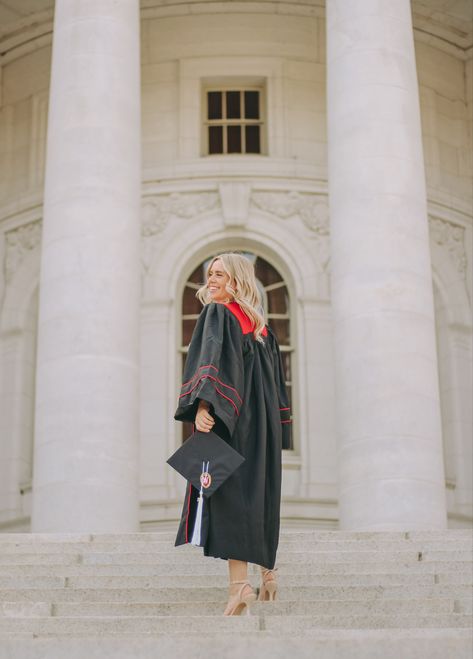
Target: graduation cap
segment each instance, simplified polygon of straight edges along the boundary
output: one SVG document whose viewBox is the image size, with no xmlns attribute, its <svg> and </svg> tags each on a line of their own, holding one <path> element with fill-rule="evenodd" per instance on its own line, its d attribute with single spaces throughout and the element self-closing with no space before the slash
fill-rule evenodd
<svg viewBox="0 0 473 659">
<path fill-rule="evenodd" d="M 245 458 L 236 451 L 226 442 L 212 431 L 206 433 L 195 431 L 166 462 L 175 469 L 199 491 L 198 504 L 191 543 L 200 546 L 200 540 L 204 498 L 210 497 L 240 465 L 244 462 Z"/>
</svg>

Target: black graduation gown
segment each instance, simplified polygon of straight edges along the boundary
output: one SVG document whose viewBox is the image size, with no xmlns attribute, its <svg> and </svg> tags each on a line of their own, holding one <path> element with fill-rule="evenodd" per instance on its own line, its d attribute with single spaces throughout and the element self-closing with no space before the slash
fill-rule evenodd
<svg viewBox="0 0 473 659">
<path fill-rule="evenodd" d="M 235 559 L 255 563 L 270 569 L 274 567 L 279 537 L 281 480 L 281 448 L 291 448 L 291 420 L 280 352 L 276 338 L 270 329 L 266 328 L 262 343 L 255 340 L 249 320 L 236 303 L 228 304 L 210 303 L 203 308 L 196 325 L 189 348 L 178 407 L 174 419 L 194 422 L 199 399 L 209 401 L 216 422 L 213 430 L 244 457 L 245 461 L 212 496 L 205 500 L 202 541 L 205 555 L 226 559 Z M 181 519 L 176 540 L 176 546 L 191 541 L 198 491 L 188 483 Z"/>
</svg>

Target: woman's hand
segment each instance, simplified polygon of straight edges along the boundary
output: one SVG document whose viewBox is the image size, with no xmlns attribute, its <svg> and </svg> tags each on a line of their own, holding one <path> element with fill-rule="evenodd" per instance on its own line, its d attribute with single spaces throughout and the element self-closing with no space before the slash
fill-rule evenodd
<svg viewBox="0 0 473 659">
<path fill-rule="evenodd" d="M 209 402 L 200 399 L 199 403 L 198 410 L 196 414 L 195 423 L 196 429 L 201 432 L 209 432 L 215 424 L 215 420 L 211 415 L 209 411 Z"/>
</svg>

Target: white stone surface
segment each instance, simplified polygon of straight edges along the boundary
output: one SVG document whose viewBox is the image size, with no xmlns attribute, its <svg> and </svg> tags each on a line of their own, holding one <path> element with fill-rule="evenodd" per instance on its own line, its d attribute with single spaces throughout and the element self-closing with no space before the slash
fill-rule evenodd
<svg viewBox="0 0 473 659">
<path fill-rule="evenodd" d="M 336 407 L 338 443 L 340 525 L 347 529 L 403 529 L 442 528 L 446 522 L 446 513 L 432 287 L 417 84 L 409 1 L 342 3 L 327 0 L 327 56 L 329 169 L 328 173 L 331 216 L 332 300 L 334 319 Z"/>
<path fill-rule="evenodd" d="M 37 531 L 134 530 L 138 522 L 137 487 L 138 417 L 139 267 L 140 98 L 139 93 L 139 6 L 137 0 L 78 2 L 56 1 L 42 244 L 35 428 L 34 489 L 32 528 Z"/>
</svg>

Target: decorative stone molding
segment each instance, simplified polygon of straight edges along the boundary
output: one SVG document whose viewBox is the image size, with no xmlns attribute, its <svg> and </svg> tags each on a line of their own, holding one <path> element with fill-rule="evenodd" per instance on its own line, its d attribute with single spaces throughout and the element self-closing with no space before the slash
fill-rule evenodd
<svg viewBox="0 0 473 659">
<path fill-rule="evenodd" d="M 264 211 L 275 215 L 282 219 L 287 219 L 298 214 L 302 205 L 300 193 L 295 191 L 285 192 L 274 192 L 253 192 L 252 197 L 252 202 L 259 208 Z"/>
<path fill-rule="evenodd" d="M 194 193 L 182 192 L 174 192 L 174 193 L 158 195 L 143 199 L 142 210 L 142 234 L 144 238 L 152 237 L 162 232 L 166 226 L 168 221 L 173 217 L 185 219 L 193 218 L 218 206 L 219 200 L 217 193 L 213 192 L 200 192 Z"/>
<path fill-rule="evenodd" d="M 322 271 L 327 271 L 330 257 L 329 230 L 329 210 L 326 195 L 299 192 L 294 191 L 258 192 L 253 192 L 251 200 L 254 205 L 264 212 L 272 214 L 283 220 L 287 220 L 294 217 L 299 217 L 310 232 L 311 237 L 315 240 L 315 249 L 318 263 Z"/>
<path fill-rule="evenodd" d="M 449 254 L 450 258 L 463 279 L 466 279 L 467 261 L 467 256 L 465 246 L 465 229 L 461 226 L 435 216 L 429 216 L 430 238 L 432 242 L 446 250 Z"/>
<path fill-rule="evenodd" d="M 219 195 L 215 192 L 176 192 L 145 197 L 142 202 L 142 224 L 141 228 L 142 238 L 142 261 L 146 272 L 151 265 L 156 248 L 159 235 L 164 231 L 170 219 L 175 218 L 187 220 L 198 216 L 217 207 L 219 203 Z"/>
<path fill-rule="evenodd" d="M 301 193 L 297 191 L 281 192 L 277 192 L 253 192 L 252 199 L 253 203 L 262 210 L 276 215 L 282 219 L 287 219 L 294 216 L 300 216 L 306 227 L 318 235 L 329 235 L 329 220 L 328 207 L 325 196 L 311 193 Z"/>
<path fill-rule="evenodd" d="M 329 227 L 329 210 L 328 205 L 325 200 L 321 200 L 320 198 L 316 198 L 311 204 L 306 204 L 300 211 L 300 216 L 306 227 L 319 236 L 328 236 L 330 232 Z"/>
<path fill-rule="evenodd" d="M 151 198 L 145 200 L 142 204 L 141 214 L 142 218 L 141 225 L 141 233 L 144 238 L 148 238 L 163 232 L 167 222 L 167 217 L 166 217 L 160 213 L 160 205 L 155 198 Z"/>
<path fill-rule="evenodd" d="M 6 248 L 5 263 L 5 276 L 6 282 L 10 281 L 28 253 L 32 252 L 39 244 L 41 239 L 42 223 L 39 219 L 5 233 Z"/>
<path fill-rule="evenodd" d="M 243 182 L 228 181 L 219 184 L 219 190 L 224 222 L 225 226 L 230 227 L 241 227 L 245 226 L 247 222 L 251 189 L 251 184 Z"/>
</svg>

